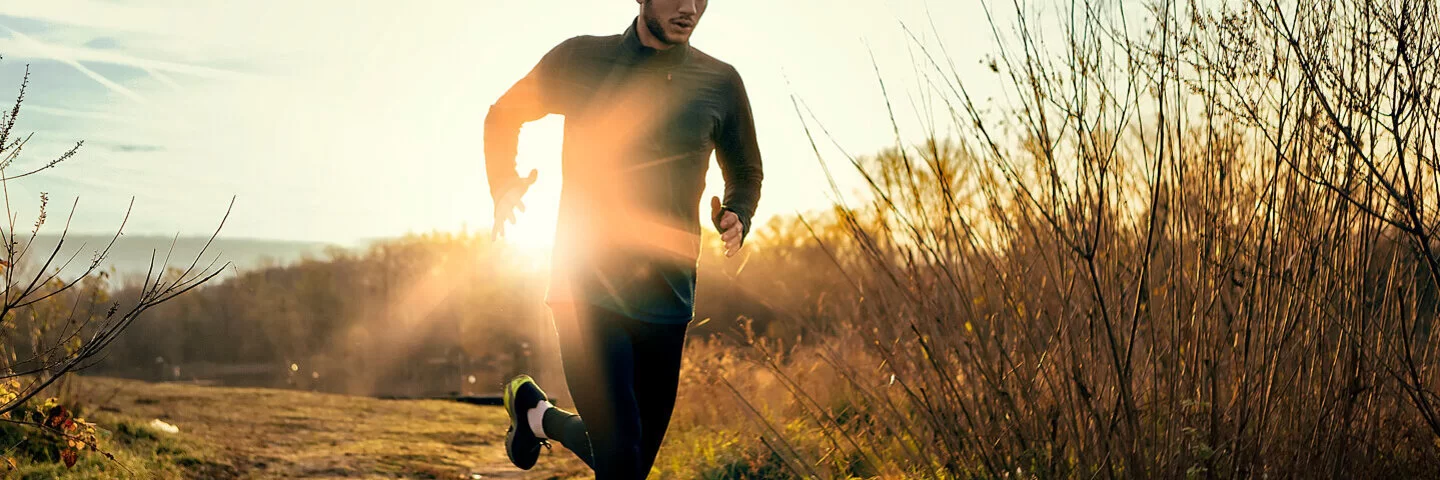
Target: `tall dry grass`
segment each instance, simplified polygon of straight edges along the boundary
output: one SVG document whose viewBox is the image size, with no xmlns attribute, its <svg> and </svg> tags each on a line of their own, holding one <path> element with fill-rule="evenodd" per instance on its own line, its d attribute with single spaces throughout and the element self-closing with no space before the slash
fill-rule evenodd
<svg viewBox="0 0 1440 480">
<path fill-rule="evenodd" d="M 693 342 L 674 432 L 659 472 L 678 478 L 874 477 L 889 478 L 1191 478 L 1276 477 L 1417 478 L 1440 473 L 1440 359 L 1436 358 L 1437 214 L 1440 209 L 1436 81 L 1440 68 L 1440 11 L 1428 2 L 1252 1 L 1213 8 L 1179 1 L 1012 4 L 1011 12 L 989 11 L 1000 46 L 993 68 L 1006 85 L 1003 109 L 976 101 L 944 50 L 915 41 L 934 91 L 949 109 L 954 140 L 900 147 L 852 163 L 872 188 L 859 204 L 837 207 L 838 221 L 814 235 L 848 292 L 827 297 L 826 317 L 794 316 L 821 336 L 786 342 L 737 333 L 746 350 Z"/>
</svg>

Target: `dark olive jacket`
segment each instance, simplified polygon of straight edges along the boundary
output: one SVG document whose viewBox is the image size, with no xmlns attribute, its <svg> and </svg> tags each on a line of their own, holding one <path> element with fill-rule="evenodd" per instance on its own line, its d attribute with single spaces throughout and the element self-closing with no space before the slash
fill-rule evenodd
<svg viewBox="0 0 1440 480">
<path fill-rule="evenodd" d="M 565 116 L 560 210 L 548 303 L 585 302 L 655 323 L 684 323 L 692 319 L 701 223 L 701 199 L 710 157 L 714 153 L 725 180 L 724 208 L 737 214 L 747 235 L 760 197 L 763 168 L 750 106 L 741 78 L 734 68 L 686 44 L 659 51 L 642 45 L 633 22 L 623 35 L 574 37 L 559 44 L 491 107 L 485 123 L 484 139 L 487 173 L 492 195 L 497 198 L 520 181 L 514 160 L 521 125 L 553 113 Z"/>
</svg>

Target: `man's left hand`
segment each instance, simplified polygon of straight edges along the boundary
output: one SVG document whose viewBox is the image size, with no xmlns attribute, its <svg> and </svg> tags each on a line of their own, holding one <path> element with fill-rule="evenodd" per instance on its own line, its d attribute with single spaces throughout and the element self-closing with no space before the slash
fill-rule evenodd
<svg viewBox="0 0 1440 480">
<path fill-rule="evenodd" d="M 724 243 L 726 257 L 732 257 L 740 250 L 742 243 L 743 226 L 736 213 L 722 208 L 721 200 L 717 197 L 712 196 L 712 217 Z"/>
</svg>

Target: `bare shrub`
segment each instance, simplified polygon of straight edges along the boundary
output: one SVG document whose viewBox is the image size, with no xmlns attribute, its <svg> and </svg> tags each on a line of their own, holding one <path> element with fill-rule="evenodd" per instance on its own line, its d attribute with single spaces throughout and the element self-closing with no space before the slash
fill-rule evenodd
<svg viewBox="0 0 1440 480">
<path fill-rule="evenodd" d="M 1124 2 L 1014 4 L 1012 24 L 990 11 L 1000 49 L 993 62 L 1010 101 L 998 113 L 975 101 L 944 50 L 916 40 L 916 49 L 953 116 L 954 140 L 899 147 L 854 164 L 871 186 L 868 204 L 839 210 L 849 246 L 832 249 L 832 263 L 854 288 L 832 311 L 851 310 L 838 334 L 783 353 L 755 341 L 748 361 L 705 370 L 748 404 L 756 434 L 793 476 L 844 477 L 858 459 L 871 459 L 877 475 L 929 478 L 1270 476 L 1409 477 L 1440 471 L 1436 349 L 1433 335 L 1440 264 L 1434 252 L 1437 204 L 1436 119 L 1437 10 L 1427 2 L 1258 2 L 1216 7 L 1173 1 L 1149 2 L 1143 12 Z M 799 381 L 808 364 L 828 367 L 834 386 Z M 771 385 L 745 385 L 756 369 L 777 377 Z M 771 400 L 779 386 L 791 396 Z"/>
<path fill-rule="evenodd" d="M 107 285 L 108 272 L 101 268 L 108 253 L 123 230 L 130 210 L 107 245 L 72 247 L 65 242 L 79 198 L 71 207 L 54 248 L 48 252 L 30 248 L 43 228 L 50 222 L 48 196 L 42 193 L 33 225 L 21 222 L 10 201 L 9 185 L 70 160 L 82 148 L 83 142 L 36 167 L 19 168 L 27 161 L 21 154 L 33 134 L 21 136 L 15 129 L 29 83 L 28 69 L 13 107 L 0 113 L 0 189 L 5 201 L 5 220 L 0 221 L 0 261 L 0 339 L 0 414 L 8 424 L 30 427 L 44 434 L 69 440 L 55 443 L 65 448 L 56 454 L 69 466 L 77 459 L 76 447 L 98 449 L 93 426 L 74 416 L 74 403 L 63 404 L 52 398 L 40 403 L 36 397 L 66 378 L 68 374 L 91 366 L 111 343 L 145 312 L 208 281 L 223 270 L 224 266 L 201 265 L 204 248 L 187 267 L 167 269 L 170 254 L 152 260 L 152 267 L 132 297 L 120 301 L 109 296 Z M 89 265 L 83 272 L 70 278 L 61 273 L 78 258 Z"/>
</svg>

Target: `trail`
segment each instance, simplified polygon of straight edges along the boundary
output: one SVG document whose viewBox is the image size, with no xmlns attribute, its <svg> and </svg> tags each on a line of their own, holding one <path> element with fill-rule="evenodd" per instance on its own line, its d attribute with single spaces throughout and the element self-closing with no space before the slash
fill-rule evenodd
<svg viewBox="0 0 1440 480">
<path fill-rule="evenodd" d="M 234 468 L 219 469 L 212 475 L 222 478 L 292 478 L 315 479 L 392 478 L 440 479 L 556 479 L 583 478 L 584 466 L 560 446 L 543 453 L 538 466 L 527 472 L 514 468 L 505 457 L 504 440 L 507 421 L 503 409 L 442 400 L 393 400 L 270 389 L 215 387 L 84 377 L 78 386 L 94 410 L 144 419 L 157 418 L 180 428 L 180 435 L 213 449 Z"/>
</svg>

